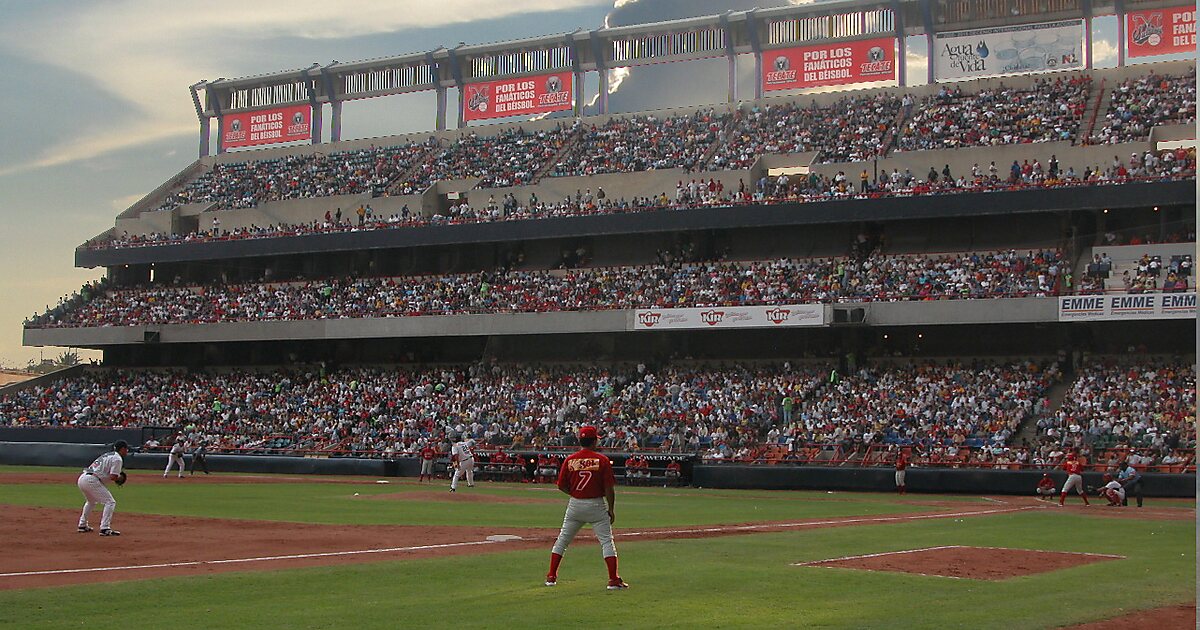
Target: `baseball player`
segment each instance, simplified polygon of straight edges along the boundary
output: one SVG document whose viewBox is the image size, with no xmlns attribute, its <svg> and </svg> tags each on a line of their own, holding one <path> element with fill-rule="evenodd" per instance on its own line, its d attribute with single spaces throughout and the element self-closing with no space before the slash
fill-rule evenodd
<svg viewBox="0 0 1200 630">
<path fill-rule="evenodd" d="M 427 479 L 432 481 L 433 477 L 433 468 L 436 455 L 436 451 L 431 443 L 427 442 L 421 450 L 419 454 L 421 459 L 421 469 L 419 478 L 419 482 L 423 481 Z"/>
<path fill-rule="evenodd" d="M 189 475 L 194 475 L 198 466 L 202 468 L 205 475 L 210 474 L 206 460 L 206 445 L 202 439 L 195 446 L 192 453 L 192 463 Z"/>
<path fill-rule="evenodd" d="M 629 586 L 618 576 L 616 550 L 612 532 L 612 525 L 615 520 L 614 506 L 616 481 L 611 461 L 604 455 L 594 450 L 598 441 L 597 428 L 585 425 L 579 432 L 579 441 L 581 449 L 564 460 L 557 479 L 558 488 L 570 496 L 560 533 L 553 547 L 545 586 L 556 586 L 558 568 L 567 547 L 584 524 L 590 524 L 594 533 L 600 544 L 609 575 L 608 590 L 624 590 Z"/>
<path fill-rule="evenodd" d="M 116 501 L 107 487 L 107 483 L 125 484 L 126 475 L 123 471 L 123 458 L 128 452 L 128 444 L 124 441 L 118 441 L 113 444 L 113 450 L 106 452 L 98 457 L 82 472 L 76 483 L 86 500 L 78 524 L 78 533 L 87 533 L 94 530 L 88 523 L 89 514 L 97 504 L 102 505 L 103 509 L 99 535 L 104 536 L 119 536 L 120 532 L 111 528 L 111 520 L 115 511 Z"/>
<path fill-rule="evenodd" d="M 167 478 L 174 466 L 178 466 L 178 478 L 183 478 L 185 467 L 183 456 L 184 448 L 180 441 L 176 439 L 173 444 L 168 455 L 168 461 L 163 477 Z"/>
<path fill-rule="evenodd" d="M 1049 473 L 1045 473 L 1039 481 L 1036 488 L 1036 492 L 1040 500 L 1047 501 L 1052 501 L 1052 497 L 1057 494 L 1054 482 Z"/>
<path fill-rule="evenodd" d="M 1105 473 L 1103 477 L 1105 484 L 1100 490 L 1100 495 L 1108 499 L 1108 506 L 1121 506 L 1125 500 L 1126 496 L 1125 488 L 1121 485 L 1119 481 L 1114 480 L 1111 474 Z"/>
<path fill-rule="evenodd" d="M 474 453 L 475 439 L 468 439 L 454 444 L 451 451 L 451 465 L 454 469 L 451 483 L 450 492 L 455 493 L 460 477 L 465 477 L 468 487 L 474 487 Z"/>
<path fill-rule="evenodd" d="M 1072 452 L 1064 463 L 1063 468 L 1068 474 L 1068 478 L 1061 491 L 1059 505 L 1061 507 L 1065 505 L 1065 498 L 1071 489 L 1076 489 L 1078 493 L 1082 498 L 1085 506 L 1090 505 L 1082 479 L 1083 464 L 1078 461 L 1078 453 Z"/>
<path fill-rule="evenodd" d="M 895 466 L 895 483 L 897 490 L 900 495 L 906 494 L 906 469 L 909 462 L 905 452 L 901 450 L 896 457 Z"/>
<path fill-rule="evenodd" d="M 1122 499 L 1122 505 L 1128 505 L 1127 494 L 1132 494 L 1136 499 L 1136 503 L 1139 508 L 1143 507 L 1142 484 L 1142 474 L 1132 465 L 1126 461 L 1122 461 L 1118 467 L 1118 471 L 1117 478 L 1122 486 L 1124 491 Z"/>
</svg>

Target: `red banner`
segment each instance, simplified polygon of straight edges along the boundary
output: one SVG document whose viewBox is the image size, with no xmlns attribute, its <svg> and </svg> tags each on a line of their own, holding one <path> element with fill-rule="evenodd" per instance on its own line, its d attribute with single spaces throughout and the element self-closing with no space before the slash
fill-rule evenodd
<svg viewBox="0 0 1200 630">
<path fill-rule="evenodd" d="M 463 103 L 463 114 L 466 121 L 540 114 L 573 109 L 573 75 L 569 72 L 467 84 L 464 88 Z"/>
<path fill-rule="evenodd" d="M 892 80 L 896 79 L 896 47 L 894 38 L 875 39 L 764 51 L 763 86 L 766 91 L 786 90 Z"/>
<path fill-rule="evenodd" d="M 222 146 L 226 149 L 305 140 L 311 139 L 312 121 L 312 110 L 310 105 L 303 105 L 225 115 L 222 120 L 221 129 Z"/>
<path fill-rule="evenodd" d="M 1176 53 L 1194 53 L 1196 49 L 1196 6 L 1159 9 L 1137 11 L 1126 14 L 1126 41 L 1129 57 L 1153 56 Z"/>
</svg>

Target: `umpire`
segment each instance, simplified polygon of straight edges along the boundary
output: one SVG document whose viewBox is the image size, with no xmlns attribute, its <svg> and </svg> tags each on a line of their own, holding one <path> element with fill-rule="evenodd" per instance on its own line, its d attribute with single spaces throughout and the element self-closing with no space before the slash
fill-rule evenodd
<svg viewBox="0 0 1200 630">
<path fill-rule="evenodd" d="M 1143 505 L 1142 482 L 1142 474 L 1132 465 L 1125 461 L 1121 461 L 1118 467 L 1117 481 L 1121 484 L 1125 491 L 1125 498 L 1122 503 L 1122 505 L 1128 506 L 1128 497 L 1132 495 L 1136 497 L 1136 504 L 1140 509 Z"/>
<path fill-rule="evenodd" d="M 201 439 L 197 444 L 192 453 L 192 463 L 190 475 L 194 475 L 197 467 L 202 467 L 204 474 L 210 474 L 206 461 L 206 447 L 204 442 Z"/>
</svg>

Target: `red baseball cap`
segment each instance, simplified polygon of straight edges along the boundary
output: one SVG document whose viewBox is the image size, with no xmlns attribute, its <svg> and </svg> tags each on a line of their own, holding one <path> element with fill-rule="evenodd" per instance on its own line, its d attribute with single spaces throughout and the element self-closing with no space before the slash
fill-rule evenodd
<svg viewBox="0 0 1200 630">
<path fill-rule="evenodd" d="M 580 439 L 589 438 L 598 438 L 598 433 L 597 429 L 593 426 L 584 426 L 580 428 L 578 436 Z"/>
</svg>

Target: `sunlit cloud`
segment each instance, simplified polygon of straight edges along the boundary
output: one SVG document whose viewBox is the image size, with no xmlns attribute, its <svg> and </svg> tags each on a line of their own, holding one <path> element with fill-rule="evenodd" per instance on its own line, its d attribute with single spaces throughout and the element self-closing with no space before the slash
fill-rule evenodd
<svg viewBox="0 0 1200 630">
<path fill-rule="evenodd" d="M 246 50 L 246 63 L 253 63 L 255 44 L 274 38 L 334 39 L 497 19 L 502 17 L 608 4 L 602 0 L 512 0 L 500 3 L 481 3 L 476 0 L 441 0 L 437 2 L 366 0 L 355 3 L 352 10 L 341 4 L 308 0 L 264 0 L 257 2 L 219 0 L 203 3 L 163 3 L 150 0 L 121 0 L 105 3 L 83 3 L 69 11 L 45 11 L 0 25 L 0 46 L 12 54 L 77 73 L 86 84 L 124 104 L 128 113 L 123 119 L 103 121 L 19 163 L 0 170 L 0 176 L 65 164 L 129 147 L 196 132 L 197 122 L 185 85 L 204 78 L 287 69 L 283 68 L 229 68 L 227 58 L 217 58 L 212 51 Z M 310 59 L 296 59 L 296 67 L 307 65 Z"/>
</svg>

